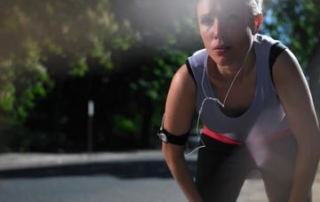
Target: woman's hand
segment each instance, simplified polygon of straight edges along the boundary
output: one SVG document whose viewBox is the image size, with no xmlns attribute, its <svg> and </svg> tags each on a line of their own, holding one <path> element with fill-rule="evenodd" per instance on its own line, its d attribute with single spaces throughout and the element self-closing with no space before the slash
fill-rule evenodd
<svg viewBox="0 0 320 202">
<path fill-rule="evenodd" d="M 162 151 L 165 157 L 165 159 L 170 170 L 174 178 L 177 182 L 185 195 L 189 202 L 202 202 L 202 200 L 196 188 L 191 175 L 186 161 L 184 155 L 184 150 L 183 146 L 174 145 L 169 143 L 163 143 L 162 146 Z"/>
</svg>

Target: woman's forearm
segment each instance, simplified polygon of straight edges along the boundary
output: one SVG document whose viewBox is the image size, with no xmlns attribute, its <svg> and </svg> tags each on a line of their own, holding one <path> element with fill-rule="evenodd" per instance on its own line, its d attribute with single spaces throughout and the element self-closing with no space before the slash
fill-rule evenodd
<svg viewBox="0 0 320 202">
<path fill-rule="evenodd" d="M 171 172 L 171 173 L 179 185 L 189 202 L 202 202 L 202 200 L 196 188 L 186 161 L 183 153 L 183 149 L 181 148 L 168 148 L 173 146 L 171 145 L 169 146 L 165 146 L 166 148 L 163 148 L 163 153 L 165 157 L 168 166 Z"/>
<path fill-rule="evenodd" d="M 308 195 L 310 194 L 317 170 L 319 162 L 319 155 L 317 149 L 313 150 L 314 151 L 310 150 L 299 149 L 297 157 L 295 170 L 292 187 L 289 199 L 289 202 L 303 202 L 307 201 Z"/>
</svg>

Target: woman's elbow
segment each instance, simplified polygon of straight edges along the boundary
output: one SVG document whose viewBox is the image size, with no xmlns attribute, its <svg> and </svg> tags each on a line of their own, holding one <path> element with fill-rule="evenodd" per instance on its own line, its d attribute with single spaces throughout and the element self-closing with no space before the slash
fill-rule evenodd
<svg viewBox="0 0 320 202">
<path fill-rule="evenodd" d="M 183 147 L 181 146 L 176 145 L 168 143 L 162 143 L 162 152 L 167 162 L 169 161 L 173 161 L 179 158 L 183 157 L 184 151 Z"/>
</svg>

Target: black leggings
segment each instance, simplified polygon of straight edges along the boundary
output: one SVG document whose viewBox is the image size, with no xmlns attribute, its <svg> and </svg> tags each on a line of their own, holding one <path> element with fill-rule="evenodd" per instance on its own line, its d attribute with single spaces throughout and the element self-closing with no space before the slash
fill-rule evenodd
<svg viewBox="0 0 320 202">
<path fill-rule="evenodd" d="M 288 201 L 292 182 L 296 155 L 297 151 L 297 144 L 293 135 L 282 137 L 267 144 L 259 146 L 255 145 L 244 145 L 242 146 L 226 144 L 203 134 L 201 138 L 206 147 L 199 150 L 197 163 L 196 180 L 196 185 L 202 197 L 205 202 L 236 202 L 245 180 L 250 172 L 255 169 L 259 170 L 263 179 L 267 195 L 270 202 L 283 202 Z M 311 193 L 308 201 L 306 202 L 311 202 Z"/>
</svg>

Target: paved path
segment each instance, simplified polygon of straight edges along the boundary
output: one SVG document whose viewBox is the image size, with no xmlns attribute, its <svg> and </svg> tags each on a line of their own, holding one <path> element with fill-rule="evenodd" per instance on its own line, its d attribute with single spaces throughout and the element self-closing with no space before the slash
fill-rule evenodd
<svg viewBox="0 0 320 202">
<path fill-rule="evenodd" d="M 27 175 L 32 177 L 41 175 L 45 176 L 64 175 L 71 175 L 76 173 L 97 172 L 109 172 L 114 175 L 128 178 L 136 176 L 151 176 L 170 179 L 170 175 L 166 169 L 163 157 L 160 151 L 156 150 L 154 151 L 140 151 L 132 152 L 110 153 L 76 154 L 51 154 L 33 153 L 29 154 L 21 153 L 0 154 L 0 178 L 18 178 Z M 238 202 L 267 202 L 262 180 L 258 177 L 247 179 L 242 190 Z M 313 188 L 313 202 L 320 202 L 320 166 L 319 168 Z M 186 157 L 190 165 L 194 167 L 194 163 L 196 158 L 196 154 Z M 128 167 L 135 168 L 134 172 L 126 173 Z"/>
</svg>

